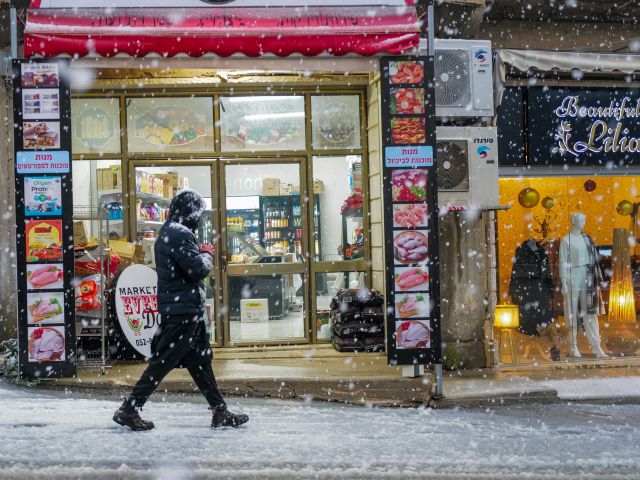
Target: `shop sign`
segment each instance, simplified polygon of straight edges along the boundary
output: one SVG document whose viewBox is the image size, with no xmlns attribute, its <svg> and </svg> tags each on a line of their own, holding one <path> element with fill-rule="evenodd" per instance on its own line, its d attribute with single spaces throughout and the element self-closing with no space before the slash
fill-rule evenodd
<svg viewBox="0 0 640 480">
<path fill-rule="evenodd" d="M 411 166 L 433 166 L 433 146 L 413 146 L 411 147 L 385 147 L 385 166 L 388 167 Z"/>
<path fill-rule="evenodd" d="M 118 280 L 115 291 L 115 303 L 118 322 L 129 344 L 138 352 L 147 358 L 151 357 L 151 342 L 160 322 L 157 303 L 157 274 L 153 269 L 144 265 L 135 264 L 126 268 L 121 274 Z"/>
<path fill-rule="evenodd" d="M 69 377 L 76 375 L 75 298 L 72 283 L 74 268 L 73 236 L 64 233 L 73 231 L 73 208 L 72 173 L 70 169 L 71 127 L 69 75 L 68 60 L 45 60 L 41 61 L 13 60 L 13 86 L 15 175 L 16 231 L 17 256 L 18 306 L 17 310 L 20 376 L 24 378 Z"/>
<path fill-rule="evenodd" d="M 435 96 L 433 88 L 434 62 L 433 57 L 419 56 L 381 57 L 381 79 L 383 150 L 385 155 L 383 172 L 384 224 L 385 239 L 387 340 L 388 363 L 404 365 L 424 365 L 430 363 L 441 363 L 438 230 L 436 164 L 434 156 L 435 134 Z"/>
<path fill-rule="evenodd" d="M 528 112 L 529 162 L 541 164 L 585 164 L 592 165 L 621 164 L 630 164 L 640 161 L 640 89 L 575 88 L 529 88 Z"/>
<path fill-rule="evenodd" d="M 19 151 L 16 155 L 16 171 L 18 174 L 65 173 L 70 173 L 70 160 L 68 151 L 47 151 L 35 152 Z"/>
<path fill-rule="evenodd" d="M 28 4 L 30 9 L 45 8 L 72 8 L 76 9 L 89 8 L 103 8 L 107 7 L 114 8 L 164 8 L 223 7 L 321 7 L 344 6 L 395 6 L 395 7 L 416 5 L 418 1 L 406 0 L 312 0 L 138 0 L 133 6 L 131 0 L 83 0 L 81 6 L 77 0 L 30 0 Z M 25 4 L 25 1 L 19 3 Z"/>
</svg>

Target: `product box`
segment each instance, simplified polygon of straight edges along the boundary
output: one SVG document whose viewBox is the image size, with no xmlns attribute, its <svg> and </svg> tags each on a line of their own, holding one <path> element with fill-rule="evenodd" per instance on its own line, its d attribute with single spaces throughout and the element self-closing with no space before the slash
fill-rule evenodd
<svg viewBox="0 0 640 480">
<path fill-rule="evenodd" d="M 292 184 L 286 183 L 280 183 L 280 189 L 279 187 L 280 193 L 278 194 L 283 195 L 291 195 L 292 193 Z"/>
<path fill-rule="evenodd" d="M 163 191 L 162 196 L 166 198 L 173 198 L 174 194 L 174 187 L 169 184 L 168 182 L 164 181 L 163 182 Z"/>
<path fill-rule="evenodd" d="M 80 244 L 88 242 L 88 238 L 85 226 L 84 221 L 80 220 L 73 221 L 73 228 L 74 244 Z"/>
<path fill-rule="evenodd" d="M 122 171 L 120 166 L 110 166 L 112 174 L 111 172 L 112 177 L 114 180 L 114 189 L 121 189 L 122 187 Z"/>
<path fill-rule="evenodd" d="M 123 259 L 133 260 L 136 253 L 136 245 L 133 243 L 121 240 L 110 240 L 109 243 L 111 250 Z"/>
<path fill-rule="evenodd" d="M 319 194 L 323 193 L 324 189 L 324 185 L 322 181 L 317 179 L 314 179 L 313 184 L 313 190 L 315 194 Z"/>
<path fill-rule="evenodd" d="M 299 195 L 300 193 L 300 185 L 292 185 L 291 190 L 291 195 Z"/>
<path fill-rule="evenodd" d="M 241 322 L 251 323 L 268 321 L 269 317 L 268 308 L 268 299 L 244 299 L 240 301 Z"/>
<path fill-rule="evenodd" d="M 280 195 L 280 180 L 273 178 L 263 178 L 263 195 L 268 196 L 276 196 Z"/>
</svg>

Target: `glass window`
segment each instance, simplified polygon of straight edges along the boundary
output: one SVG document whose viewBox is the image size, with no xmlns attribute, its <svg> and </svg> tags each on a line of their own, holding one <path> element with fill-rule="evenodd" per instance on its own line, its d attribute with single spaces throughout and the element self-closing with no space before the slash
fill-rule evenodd
<svg viewBox="0 0 640 480">
<path fill-rule="evenodd" d="M 178 152 L 182 153 L 211 152 L 214 147 L 213 118 L 213 100 L 209 97 L 174 97 L 170 98 L 133 98 L 127 99 L 127 128 L 129 152 Z"/>
<path fill-rule="evenodd" d="M 355 149 L 361 147 L 360 122 L 360 97 L 356 95 L 325 95 L 311 97 L 313 144 L 313 149 Z"/>
<path fill-rule="evenodd" d="M 500 303 L 517 305 L 519 312 L 510 334 L 514 340 L 514 357 L 508 341 L 500 342 L 499 361 L 520 363 L 610 355 L 633 355 L 638 348 L 631 344 L 625 325 L 635 324 L 640 303 L 640 256 L 636 244 L 638 232 L 638 210 L 637 193 L 640 187 L 640 178 L 628 176 L 594 177 L 574 176 L 569 177 L 519 178 L 500 178 L 500 203 L 511 205 L 510 210 L 498 213 L 499 283 Z M 498 337 L 503 330 L 494 332 Z"/>
<path fill-rule="evenodd" d="M 304 96 L 284 96 L 266 96 L 220 97 L 219 102 L 222 151 L 263 151 L 302 150 L 306 148 L 305 133 L 305 117 Z"/>
<path fill-rule="evenodd" d="M 341 288 L 351 288 L 358 289 L 367 287 L 366 282 L 366 276 L 364 272 L 331 272 L 329 273 L 316 273 L 316 322 L 317 338 L 320 340 L 329 340 L 331 336 L 329 321 L 331 300 Z"/>
<path fill-rule="evenodd" d="M 229 263 L 259 263 L 292 262 L 301 261 L 304 253 L 302 236 L 303 226 L 300 197 L 300 169 L 297 163 L 274 163 L 270 164 L 225 165 L 226 214 L 227 228 L 227 259 Z"/>
<path fill-rule="evenodd" d="M 313 158 L 314 193 L 314 215 L 315 253 L 319 260 L 329 261 L 358 259 L 364 257 L 364 224 L 362 182 L 362 166 L 361 157 L 356 155 L 345 156 L 325 156 Z"/>
<path fill-rule="evenodd" d="M 300 339 L 305 337 L 304 326 L 304 293 L 306 286 L 303 274 L 276 274 L 260 276 L 228 276 L 229 298 L 229 316 L 230 340 L 235 341 Z"/>
<path fill-rule="evenodd" d="M 121 152 L 121 146 L 120 111 L 118 98 L 83 98 L 81 99 L 72 99 L 71 103 L 72 115 L 72 150 L 74 154 L 116 154 Z"/>
<path fill-rule="evenodd" d="M 88 239 L 92 237 L 97 239 L 108 235 L 110 239 L 118 239 L 124 237 L 124 226 L 126 222 L 124 215 L 122 188 L 123 184 L 121 160 L 74 160 L 72 164 L 73 174 L 73 190 L 74 212 L 77 217 L 97 217 L 100 213 L 100 208 L 104 206 L 107 210 L 104 215 L 109 217 L 109 231 L 100 231 L 100 219 L 77 219 L 74 231 L 77 237 L 75 243 L 84 243 L 81 237 Z M 106 229 L 106 222 L 103 222 L 103 229 Z"/>
</svg>

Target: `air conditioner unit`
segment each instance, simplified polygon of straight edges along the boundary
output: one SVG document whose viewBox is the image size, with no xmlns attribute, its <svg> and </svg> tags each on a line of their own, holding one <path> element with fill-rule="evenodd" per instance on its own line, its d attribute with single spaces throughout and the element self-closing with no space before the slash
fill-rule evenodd
<svg viewBox="0 0 640 480">
<path fill-rule="evenodd" d="M 435 50 L 435 83 L 436 115 L 442 117 L 489 117 L 494 115 L 493 79 L 492 66 L 492 50 L 490 41 L 454 40 L 436 39 L 434 44 Z"/>
<path fill-rule="evenodd" d="M 499 205 L 498 179 L 498 162 L 497 129 L 493 127 L 436 127 L 436 152 L 438 195 L 439 207 L 471 206 L 479 208 L 492 208 Z"/>
</svg>

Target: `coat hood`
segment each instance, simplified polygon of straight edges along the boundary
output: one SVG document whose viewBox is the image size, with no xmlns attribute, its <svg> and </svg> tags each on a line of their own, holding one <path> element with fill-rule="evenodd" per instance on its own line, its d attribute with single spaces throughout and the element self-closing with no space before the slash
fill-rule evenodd
<svg viewBox="0 0 640 480">
<path fill-rule="evenodd" d="M 206 204 L 202 196 L 194 190 L 188 189 L 184 189 L 179 191 L 172 200 L 169 208 L 169 212 L 168 216 L 170 220 L 181 224 L 189 228 L 190 230 L 195 231 L 198 226 L 199 221 L 206 208 Z"/>
</svg>

